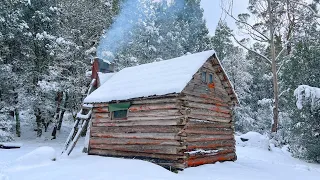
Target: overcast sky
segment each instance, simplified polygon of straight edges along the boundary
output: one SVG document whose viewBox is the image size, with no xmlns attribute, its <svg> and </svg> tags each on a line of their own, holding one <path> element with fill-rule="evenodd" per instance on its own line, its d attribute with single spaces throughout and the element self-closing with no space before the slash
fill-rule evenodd
<svg viewBox="0 0 320 180">
<path fill-rule="evenodd" d="M 220 5 L 220 1 L 222 0 L 201 0 L 201 5 L 204 10 L 204 18 L 205 18 L 207 22 L 207 26 L 211 34 L 213 35 L 216 27 L 220 18 L 221 18 L 222 13 L 222 11 Z M 247 12 L 246 7 L 247 9 L 248 4 L 248 0 L 234 0 L 233 14 L 236 15 L 240 13 Z M 232 28 L 232 29 L 236 29 L 236 26 L 233 20 L 232 19 L 227 17 L 226 20 L 228 24 L 228 26 Z M 224 15 L 222 18 L 224 19 L 225 17 Z M 224 0 L 226 1 L 228 0 Z"/>
</svg>

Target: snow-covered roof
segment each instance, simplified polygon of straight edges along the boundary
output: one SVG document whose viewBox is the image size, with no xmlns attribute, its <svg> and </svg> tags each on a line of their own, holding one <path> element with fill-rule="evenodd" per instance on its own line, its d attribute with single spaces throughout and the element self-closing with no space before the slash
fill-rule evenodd
<svg viewBox="0 0 320 180">
<path fill-rule="evenodd" d="M 123 100 L 141 97 L 146 97 L 156 95 L 163 95 L 173 93 L 181 93 L 181 92 L 192 78 L 193 76 L 209 58 L 216 53 L 212 50 L 203 52 L 184 56 L 168 60 L 130 67 L 123 69 L 114 75 L 101 86 L 87 97 L 85 98 L 84 103 L 94 103 L 107 102 L 115 100 Z"/>
<path fill-rule="evenodd" d="M 100 85 L 101 85 L 108 81 L 115 73 L 106 73 L 98 72 L 98 74 Z"/>
</svg>

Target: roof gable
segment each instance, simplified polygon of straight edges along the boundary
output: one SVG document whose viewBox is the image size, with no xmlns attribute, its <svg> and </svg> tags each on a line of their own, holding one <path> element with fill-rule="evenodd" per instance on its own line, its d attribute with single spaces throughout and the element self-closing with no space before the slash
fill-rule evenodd
<svg viewBox="0 0 320 180">
<path fill-rule="evenodd" d="M 94 103 L 109 102 L 115 100 L 123 100 L 141 97 L 145 97 L 157 95 L 162 95 L 174 93 L 181 93 L 181 92 L 192 78 L 194 74 L 198 71 L 207 60 L 215 54 L 214 50 L 198 53 L 167 60 L 126 68 L 113 75 L 111 78 L 100 87 L 89 95 L 84 101 L 86 103 Z"/>
</svg>

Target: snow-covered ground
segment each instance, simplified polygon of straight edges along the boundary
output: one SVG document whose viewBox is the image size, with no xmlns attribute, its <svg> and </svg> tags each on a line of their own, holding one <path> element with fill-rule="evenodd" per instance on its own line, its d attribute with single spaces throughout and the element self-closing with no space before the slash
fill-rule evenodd
<svg viewBox="0 0 320 180">
<path fill-rule="evenodd" d="M 23 145 L 20 149 L 0 150 L 0 180 L 17 180 L 23 179 L 27 180 L 58 179 L 75 180 L 84 179 L 96 180 L 101 179 L 124 180 L 128 179 L 133 180 L 193 180 L 197 179 L 210 180 L 283 180 L 287 179 L 294 180 L 320 180 L 320 165 L 307 163 L 291 157 L 285 148 L 279 149 L 268 145 L 268 140 L 257 133 L 252 132 L 241 136 L 250 140 L 242 143 L 239 136 L 236 137 L 237 141 L 237 150 L 238 160 L 235 162 L 228 162 L 205 165 L 197 167 L 185 169 L 177 174 L 151 163 L 139 160 L 91 156 L 81 153 L 80 142 L 74 152 L 68 157 L 61 157 L 60 154 L 63 144 L 62 137 L 56 141 L 45 140 L 22 141 Z"/>
</svg>

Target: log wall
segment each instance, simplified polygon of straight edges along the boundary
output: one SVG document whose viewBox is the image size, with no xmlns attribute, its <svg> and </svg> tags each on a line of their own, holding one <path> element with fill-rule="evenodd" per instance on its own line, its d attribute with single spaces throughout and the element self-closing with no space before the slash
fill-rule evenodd
<svg viewBox="0 0 320 180">
<path fill-rule="evenodd" d="M 183 97 L 185 108 L 189 109 L 188 121 L 184 129 L 186 136 L 186 144 L 187 148 L 185 154 L 187 155 L 186 164 L 187 167 L 196 166 L 221 161 L 236 160 L 235 147 L 234 131 L 232 119 L 231 99 L 228 90 L 225 88 L 223 80 L 219 77 L 218 70 L 213 66 L 214 61 L 207 61 L 204 65 L 195 75 L 183 91 Z M 207 72 L 207 75 L 211 73 L 214 77 L 214 86 L 207 84 L 209 83 L 202 82 L 201 77 L 201 73 L 203 70 Z"/>
<path fill-rule="evenodd" d="M 147 160 L 158 164 L 168 168 L 183 169 L 186 167 L 185 161 L 186 157 L 185 150 L 186 152 L 185 135 L 182 131 L 187 122 L 186 112 L 183 108 L 183 101 L 178 95 L 156 98 L 133 99 L 126 118 L 125 120 L 111 120 L 111 115 L 108 111 L 108 104 L 95 104 L 93 109 L 89 154 L 107 156 L 133 158 Z"/>
</svg>

